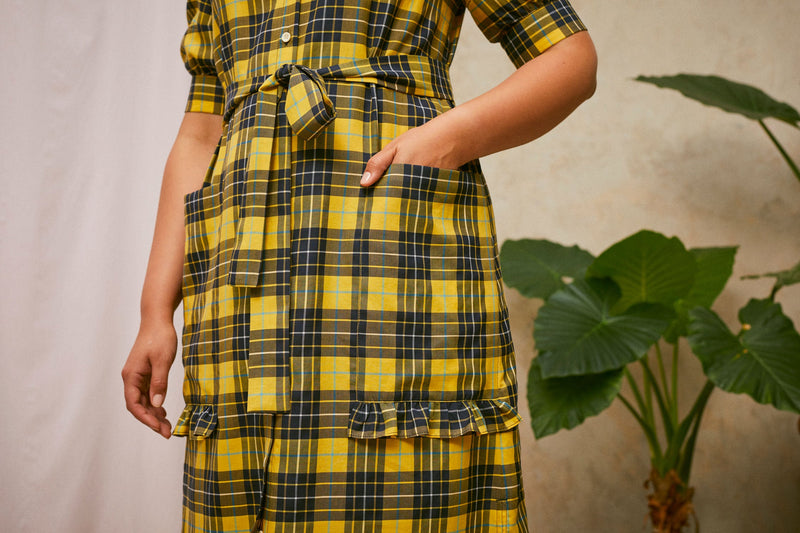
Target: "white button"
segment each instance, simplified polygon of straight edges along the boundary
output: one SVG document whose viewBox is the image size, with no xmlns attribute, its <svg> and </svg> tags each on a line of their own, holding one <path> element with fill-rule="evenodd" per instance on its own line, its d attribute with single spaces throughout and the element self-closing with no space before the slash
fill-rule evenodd
<svg viewBox="0 0 800 533">
<path fill-rule="evenodd" d="M 283 33 L 280 38 L 283 43 L 285 44 L 287 43 L 291 40 L 292 36 L 292 35 L 287 31 Z"/>
</svg>

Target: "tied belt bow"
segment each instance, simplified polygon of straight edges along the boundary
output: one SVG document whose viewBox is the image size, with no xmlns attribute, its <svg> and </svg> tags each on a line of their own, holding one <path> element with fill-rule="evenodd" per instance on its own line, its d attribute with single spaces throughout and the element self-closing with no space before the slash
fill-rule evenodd
<svg viewBox="0 0 800 533">
<path fill-rule="evenodd" d="M 285 64 L 269 76 L 232 84 L 229 88 L 224 117 L 226 123 L 244 100 L 249 105 L 252 97 L 256 108 L 246 127 L 252 130 L 245 184 L 237 188 L 239 210 L 234 244 L 228 275 L 229 284 L 240 287 L 260 287 L 268 301 L 268 318 L 258 318 L 265 323 L 254 324 L 252 314 L 249 357 L 248 410 L 281 412 L 289 409 L 291 387 L 289 361 L 290 260 L 291 244 L 291 178 L 287 173 L 270 176 L 272 157 L 286 157 L 285 153 L 273 154 L 278 109 L 284 109 L 285 120 L 294 135 L 304 141 L 310 140 L 324 131 L 335 118 L 336 111 L 326 89 L 326 81 L 374 84 L 411 95 L 452 100 L 447 66 L 426 56 L 395 55 L 363 59 L 317 69 L 297 64 Z"/>
</svg>

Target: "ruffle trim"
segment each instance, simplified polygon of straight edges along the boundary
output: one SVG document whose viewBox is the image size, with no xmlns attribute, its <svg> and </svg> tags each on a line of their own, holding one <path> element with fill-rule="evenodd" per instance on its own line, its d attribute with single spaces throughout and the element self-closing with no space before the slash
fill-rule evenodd
<svg viewBox="0 0 800 533">
<path fill-rule="evenodd" d="M 210 436 L 213 432 L 217 425 L 217 415 L 215 407 L 210 404 L 187 404 L 177 422 L 173 430 L 172 434 L 176 436 L 185 436 L 195 440 L 202 440 Z"/>
<path fill-rule="evenodd" d="M 351 410 L 348 431 L 348 437 L 363 439 L 372 439 L 386 437 L 408 438 L 422 436 L 437 438 L 452 438 L 471 433 L 483 434 L 494 433 L 512 429 L 520 423 L 521 417 L 515 408 L 508 402 L 501 400 L 470 400 L 447 402 L 363 402 L 358 404 Z"/>
</svg>

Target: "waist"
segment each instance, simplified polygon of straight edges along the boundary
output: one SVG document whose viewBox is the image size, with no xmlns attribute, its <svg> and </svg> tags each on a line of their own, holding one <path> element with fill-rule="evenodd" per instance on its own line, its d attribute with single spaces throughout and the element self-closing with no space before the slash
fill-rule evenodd
<svg viewBox="0 0 800 533">
<path fill-rule="evenodd" d="M 322 80 L 350 83 L 376 84 L 397 91 L 418 96 L 445 99 L 452 102 L 453 99 L 448 67 L 445 63 L 425 56 L 398 54 L 359 59 L 315 69 L 309 69 L 300 65 L 287 64 L 280 67 L 273 72 L 253 77 L 233 81 L 225 88 L 226 100 L 223 118 L 226 123 L 241 102 L 254 93 L 277 91 L 279 87 L 287 87 L 292 67 L 300 67 Z"/>
</svg>

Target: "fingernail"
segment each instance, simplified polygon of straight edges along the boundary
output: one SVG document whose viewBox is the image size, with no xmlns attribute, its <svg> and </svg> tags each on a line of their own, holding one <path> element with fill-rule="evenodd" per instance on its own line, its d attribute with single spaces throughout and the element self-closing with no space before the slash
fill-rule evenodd
<svg viewBox="0 0 800 533">
<path fill-rule="evenodd" d="M 371 173 L 369 172 L 365 172 L 362 177 L 361 180 L 361 185 L 367 185 L 371 177 Z"/>
<path fill-rule="evenodd" d="M 162 403 L 163 403 L 164 397 L 162 394 L 155 394 L 153 398 L 153 405 L 156 407 L 161 407 Z"/>
</svg>

